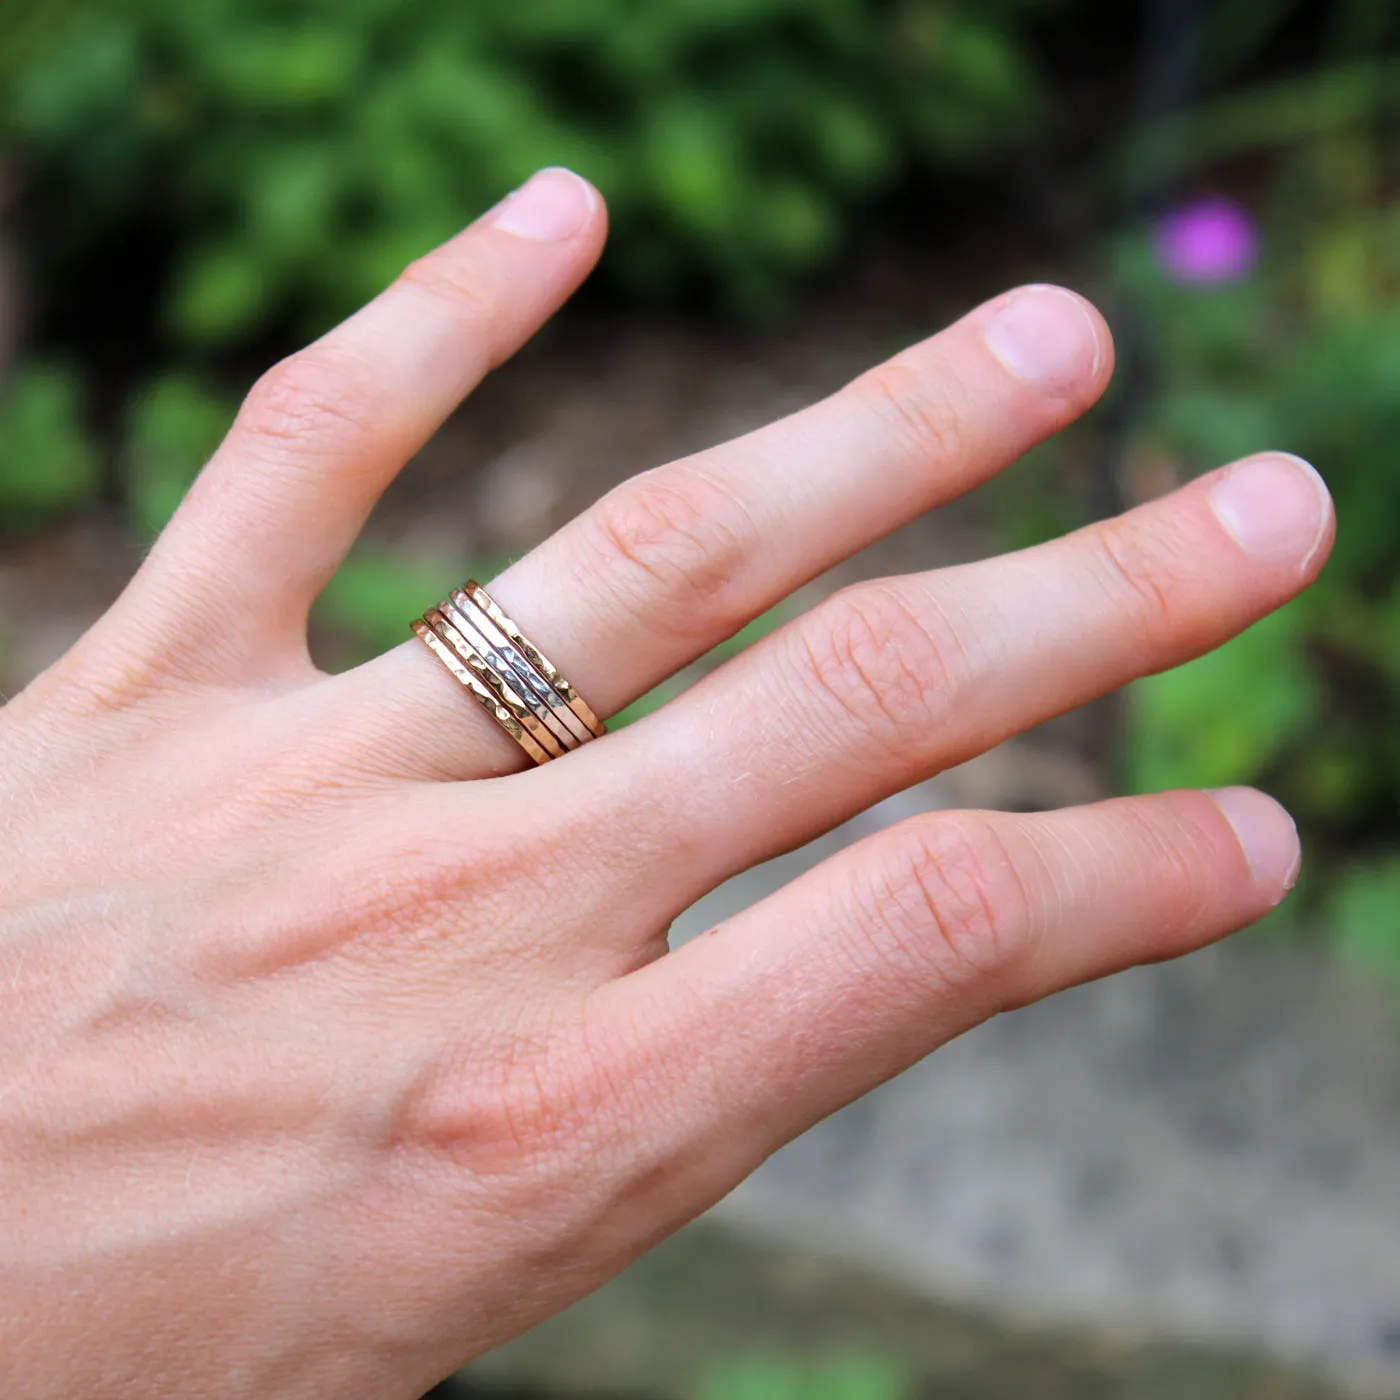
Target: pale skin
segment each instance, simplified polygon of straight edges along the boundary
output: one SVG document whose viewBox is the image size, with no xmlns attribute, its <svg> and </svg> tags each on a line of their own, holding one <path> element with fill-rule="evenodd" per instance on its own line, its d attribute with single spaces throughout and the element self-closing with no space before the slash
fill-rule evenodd
<svg viewBox="0 0 1400 1400">
<path fill-rule="evenodd" d="M 579 1297 L 728 1190 L 778 1145 L 986 1017 L 1120 968 L 1185 953 L 1260 918 L 1287 894 L 1301 860 L 1292 822 L 1263 794 L 1176 792 L 1049 814 L 931 813 L 863 841 L 704 937 L 666 954 L 670 920 L 722 880 L 1053 714 L 1214 647 L 1308 586 L 1326 559 L 1334 523 L 1321 479 L 1297 459 L 1263 454 L 1049 546 L 983 563 L 853 586 L 795 620 L 645 720 L 537 770 L 416 641 L 337 678 L 318 674 L 306 655 L 306 613 L 393 475 L 490 368 L 517 349 L 584 278 L 605 238 L 602 200 L 573 175 L 545 172 L 316 344 L 270 371 L 125 594 L 72 651 L 0 711 L 0 1367 L 7 1397 L 415 1397 L 460 1364 Z M 1068 291 L 1011 291 L 789 420 L 629 481 L 502 574 L 491 590 L 603 715 L 614 712 L 841 558 L 989 477 L 1092 404 L 1111 375 L 1111 337 L 1097 312 Z"/>
</svg>

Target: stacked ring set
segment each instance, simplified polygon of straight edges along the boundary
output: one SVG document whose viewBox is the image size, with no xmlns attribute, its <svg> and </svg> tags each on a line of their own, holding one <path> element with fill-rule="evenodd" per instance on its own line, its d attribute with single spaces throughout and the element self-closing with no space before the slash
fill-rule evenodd
<svg viewBox="0 0 1400 1400">
<path fill-rule="evenodd" d="M 414 632 L 469 694 L 519 744 L 536 764 L 542 764 L 603 734 L 606 728 L 583 698 L 473 579 L 411 624 Z"/>
</svg>

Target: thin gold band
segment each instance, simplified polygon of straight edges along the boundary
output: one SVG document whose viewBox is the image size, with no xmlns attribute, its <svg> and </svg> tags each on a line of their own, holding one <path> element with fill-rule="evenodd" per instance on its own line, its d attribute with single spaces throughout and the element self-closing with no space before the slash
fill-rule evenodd
<svg viewBox="0 0 1400 1400">
<path fill-rule="evenodd" d="M 538 700 L 545 713 L 540 715 L 568 750 L 595 737 L 590 728 L 569 708 L 567 700 L 531 662 L 482 607 L 473 601 L 464 588 L 453 590 L 451 602 L 458 612 L 468 617 L 484 639 L 504 658 L 508 669 L 514 671 L 522 683 L 518 687 L 528 701 L 533 697 Z"/>
<path fill-rule="evenodd" d="M 563 755 L 564 747 L 534 714 L 516 689 L 507 678 L 498 673 L 459 629 L 437 608 L 429 608 L 422 617 L 440 638 L 449 645 L 476 679 L 490 690 L 497 701 L 552 759 Z"/>
<path fill-rule="evenodd" d="M 495 698 L 491 691 L 481 684 L 460 660 L 450 646 L 422 619 L 414 619 L 412 629 L 467 692 L 525 751 L 535 763 L 542 764 L 549 761 L 550 755 L 528 734 L 524 728 Z"/>
<path fill-rule="evenodd" d="M 584 723 L 596 738 L 606 733 L 604 725 L 583 698 L 558 671 L 556 667 L 522 634 L 513 620 L 506 615 L 475 580 L 468 580 L 464 589 L 469 598 L 490 618 L 566 701 L 569 707 Z"/>
<path fill-rule="evenodd" d="M 474 579 L 411 624 L 414 632 L 467 692 L 525 751 L 535 764 L 543 764 L 604 733 L 605 727 L 591 707 Z"/>
</svg>

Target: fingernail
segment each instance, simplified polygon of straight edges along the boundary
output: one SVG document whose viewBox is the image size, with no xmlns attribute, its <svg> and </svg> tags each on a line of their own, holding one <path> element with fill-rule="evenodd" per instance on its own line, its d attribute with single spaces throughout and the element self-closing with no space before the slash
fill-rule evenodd
<svg viewBox="0 0 1400 1400">
<path fill-rule="evenodd" d="M 488 223 L 501 230 L 535 241 L 563 241 L 579 233 L 593 212 L 597 198 L 590 185 L 572 172 L 561 167 L 542 170 L 501 202 L 488 217 Z"/>
<path fill-rule="evenodd" d="M 1211 487 L 1211 506 L 1223 526 L 1248 554 L 1266 563 L 1306 568 L 1320 548 L 1330 516 L 1331 507 L 1328 489 L 1317 471 L 1303 459 L 1284 453 L 1249 459 L 1232 467 Z"/>
<path fill-rule="evenodd" d="M 1273 799 L 1255 789 L 1235 787 L 1206 792 L 1233 829 L 1257 883 L 1274 887 L 1274 904 L 1280 903 L 1296 882 L 1301 866 L 1301 849 L 1296 826 L 1287 811 Z"/>
<path fill-rule="evenodd" d="M 1012 295 L 989 316 L 982 331 L 988 348 L 1014 376 L 1052 394 L 1072 390 L 1097 374 L 1102 353 L 1099 329 L 1084 302 L 1072 293 L 1053 286 L 1028 287 Z"/>
</svg>

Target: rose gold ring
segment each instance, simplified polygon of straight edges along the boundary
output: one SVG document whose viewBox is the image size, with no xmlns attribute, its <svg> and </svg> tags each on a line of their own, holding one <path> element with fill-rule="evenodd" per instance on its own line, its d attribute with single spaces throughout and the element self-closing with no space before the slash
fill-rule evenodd
<svg viewBox="0 0 1400 1400">
<path fill-rule="evenodd" d="M 605 727 L 590 706 L 474 579 L 411 624 L 415 633 L 476 702 L 523 748 L 536 764 L 547 762 L 605 733 Z"/>
</svg>

